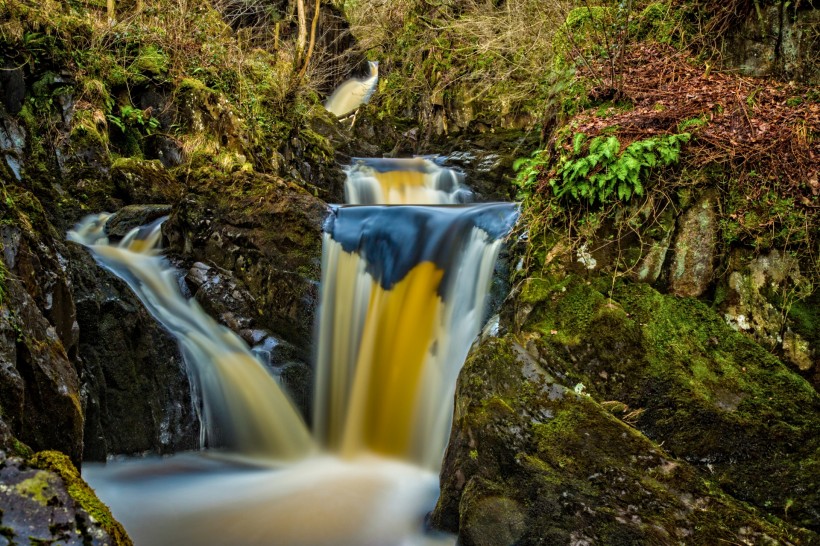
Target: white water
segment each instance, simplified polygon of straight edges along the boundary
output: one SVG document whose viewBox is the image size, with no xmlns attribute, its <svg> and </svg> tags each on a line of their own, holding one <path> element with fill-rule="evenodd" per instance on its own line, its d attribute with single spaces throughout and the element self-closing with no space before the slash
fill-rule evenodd
<svg viewBox="0 0 820 546">
<path fill-rule="evenodd" d="M 225 444 L 244 455 L 289 460 L 300 459 L 315 451 L 315 445 L 303 420 L 272 377 L 251 353 L 242 339 L 207 315 L 194 299 L 186 300 L 181 294 L 173 271 L 158 253 L 157 247 L 161 239 L 160 222 L 133 230 L 119 244 L 109 244 L 103 229 L 110 215 L 89 216 L 67 235 L 69 239 L 84 245 L 91 251 L 99 263 L 127 282 L 154 317 L 168 329 L 178 342 L 186 362 L 192 386 L 202 397 L 202 443 Z"/>
<path fill-rule="evenodd" d="M 462 176 L 454 170 L 441 167 L 428 158 L 413 158 L 389 159 L 356 158 L 346 171 L 345 196 L 347 203 L 365 205 L 382 204 L 443 205 L 469 202 L 472 198 L 472 194 L 462 183 Z"/>
<path fill-rule="evenodd" d="M 433 507 L 438 494 L 438 469 L 447 439 L 456 377 L 481 323 L 486 292 L 500 243 L 476 227 L 444 253 L 456 256 L 457 268 L 447 276 L 431 262 L 421 262 L 393 287 L 386 290 L 367 270 L 367 256 L 345 251 L 329 235 L 325 236 L 318 348 L 316 442 L 312 440 L 300 417 L 268 372 L 256 360 L 242 340 L 204 314 L 196 302 L 180 295 L 172 269 L 158 254 L 159 223 L 130 233 L 120 244 L 109 244 L 103 233 L 107 215 L 87 218 L 68 237 L 88 247 L 100 263 L 128 282 L 152 314 L 178 339 L 191 373 L 192 387 L 202 395 L 204 442 L 227 446 L 229 451 L 179 455 L 158 459 L 112 461 L 105 465 L 85 464 L 84 476 L 125 527 L 138 546 L 337 546 L 426 546 L 455 544 L 452 536 L 431 533 L 424 528 L 424 517 Z M 454 201 L 461 185 L 439 183 L 442 179 L 455 176 L 424 160 L 412 160 L 407 186 L 422 180 L 424 189 L 387 191 L 381 198 L 439 203 L 445 193 Z M 372 177 L 380 187 L 401 187 L 400 174 L 384 171 L 385 165 L 376 160 L 381 171 Z M 316 443 L 330 447 L 332 455 L 318 453 Z M 431 177 L 429 164 L 442 171 Z"/>
</svg>

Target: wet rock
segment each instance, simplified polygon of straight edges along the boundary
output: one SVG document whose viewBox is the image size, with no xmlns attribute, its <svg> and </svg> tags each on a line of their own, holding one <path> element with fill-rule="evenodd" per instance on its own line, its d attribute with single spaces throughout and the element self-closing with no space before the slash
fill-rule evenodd
<svg viewBox="0 0 820 546">
<path fill-rule="evenodd" d="M 512 164 L 521 154 L 521 150 L 536 149 L 538 142 L 538 133 L 516 130 L 500 131 L 481 133 L 468 133 L 457 138 L 431 144 L 429 148 L 429 153 L 441 153 L 440 160 L 443 165 L 457 168 L 465 172 L 465 183 L 476 192 L 478 201 L 511 201 L 514 197 L 513 188 L 509 181 L 513 175 Z"/>
<path fill-rule="evenodd" d="M 85 459 L 90 460 L 104 460 L 108 454 L 130 454 L 148 451 L 165 453 L 198 447 L 198 424 L 192 404 L 188 378 L 175 341 L 156 322 L 124 283 L 96 264 L 84 248 L 72 244 L 70 251 L 70 269 L 78 312 L 79 330 L 79 354 L 82 366 L 83 396 L 86 416 L 85 437 Z"/>
<path fill-rule="evenodd" d="M 716 240 L 718 227 L 716 215 L 717 195 L 712 192 L 707 192 L 689 209 L 681 217 L 678 221 L 673 249 L 674 254 L 669 273 L 669 290 L 676 295 L 696 297 L 704 293 L 713 279 Z"/>
<path fill-rule="evenodd" d="M 533 307 L 519 331 L 533 339 L 533 351 L 548 364 L 548 368 L 571 385 L 583 384 L 583 391 L 599 402 L 624 404 L 617 414 L 630 415 L 629 423 L 674 456 L 688 462 L 735 497 L 794 524 L 815 530 L 820 528 L 820 498 L 816 493 L 820 421 L 820 396 L 810 384 L 748 336 L 730 329 L 720 314 L 695 299 L 660 294 L 647 285 L 617 282 L 604 278 L 588 281 L 570 277 L 542 292 L 539 299 L 531 289 L 529 306 Z M 761 480 L 759 476 L 777 476 L 777 480 Z"/>
<path fill-rule="evenodd" d="M 105 226 L 105 230 L 109 237 L 121 238 L 128 234 L 131 230 L 148 224 L 157 219 L 170 214 L 172 207 L 169 205 L 163 205 L 128 205 L 118 210 L 110 217 Z"/>
<path fill-rule="evenodd" d="M 19 458 L 7 458 L 4 453 L 0 452 L 0 507 L 0 527 L 7 544 L 48 544 L 57 543 L 69 546 L 131 544 L 124 532 L 116 539 L 71 496 L 68 484 L 57 473 L 31 466 Z"/>
<path fill-rule="evenodd" d="M 470 356 L 458 380 L 453 428 L 442 471 L 442 492 L 431 519 L 434 525 L 459 534 L 460 545 L 604 544 L 694 544 L 718 541 L 764 543 L 768 540 L 808 544 L 818 536 L 759 516 L 755 511 L 723 494 L 715 481 L 698 473 L 693 466 L 666 453 L 639 431 L 614 415 L 582 388 L 563 385 L 566 380 L 550 372 L 559 362 L 544 354 L 536 337 L 526 349 L 519 338 L 508 336 L 483 340 Z"/>
<path fill-rule="evenodd" d="M 294 344 L 302 351 L 303 359 L 309 358 L 313 326 L 313 315 L 317 301 L 320 270 L 321 226 L 326 213 L 326 205 L 294 184 L 269 176 L 235 172 L 228 180 L 204 181 L 196 193 L 183 200 L 163 228 L 172 248 L 186 260 L 211 264 L 228 271 L 252 293 L 254 309 L 247 316 L 254 317 L 257 325 Z"/>
<path fill-rule="evenodd" d="M 217 267 L 212 267 L 200 262 L 195 262 L 186 274 L 186 280 L 194 296 L 206 312 L 239 335 L 250 347 L 253 354 L 267 367 L 289 395 L 306 420 L 310 420 L 313 376 L 311 368 L 303 359 L 304 351 L 281 339 L 265 328 L 258 326 L 256 301 L 241 281 L 237 280 L 230 272 Z"/>
<path fill-rule="evenodd" d="M 77 373 L 68 358 L 55 329 L 43 315 L 30 295 L 25 291 L 20 283 L 12 281 L 5 285 L 6 294 L 0 312 L 0 378 L 2 382 L 0 389 L 0 401 L 6 422 L 15 436 L 35 449 L 58 449 L 70 455 L 73 461 L 79 465 L 83 453 L 82 440 L 83 416 L 80 397 L 80 383 Z"/>
</svg>

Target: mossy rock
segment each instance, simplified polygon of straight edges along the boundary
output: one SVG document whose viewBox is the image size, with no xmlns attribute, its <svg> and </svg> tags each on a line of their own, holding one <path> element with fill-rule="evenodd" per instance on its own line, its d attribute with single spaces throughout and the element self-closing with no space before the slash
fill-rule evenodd
<svg viewBox="0 0 820 546">
<path fill-rule="evenodd" d="M 125 530 L 119 522 L 115 520 L 108 507 L 99 500 L 93 490 L 82 478 L 79 471 L 64 454 L 56 451 L 43 451 L 36 454 L 28 461 L 31 466 L 54 473 L 64 482 L 67 493 L 92 519 L 97 524 L 106 532 L 112 541 L 113 546 L 132 546 L 132 542 Z"/>
<path fill-rule="evenodd" d="M 607 404 L 600 404 L 569 378 L 549 372 L 552 362 L 542 359 L 536 338 L 509 335 L 482 341 L 469 358 L 459 378 L 451 439 L 443 466 L 441 496 L 432 516 L 433 525 L 459 534 L 460 544 L 467 546 L 506 544 L 526 545 L 580 543 L 621 545 L 636 544 L 713 544 L 719 542 L 813 544 L 818 536 L 763 514 L 724 493 L 716 482 L 688 463 L 674 457 L 634 427 L 612 415 Z"/>
<path fill-rule="evenodd" d="M 140 203 L 144 204 L 155 203 L 173 203 L 182 196 L 183 186 L 164 166 L 160 160 L 147 160 L 136 158 L 118 158 L 111 164 L 111 176 L 114 186 L 113 194 L 121 198 L 124 202 L 129 204 Z"/>
<path fill-rule="evenodd" d="M 611 280 L 602 279 L 600 286 L 573 277 L 562 292 L 555 292 L 535 307 L 522 330 L 537 336 L 538 353 L 556 373 L 576 383 L 583 383 L 590 394 L 599 401 L 618 401 L 635 411 L 635 427 L 677 457 L 689 461 L 734 496 L 776 516 L 812 529 L 820 528 L 820 401 L 820 397 L 813 387 L 754 341 L 730 328 L 716 312 L 697 300 L 660 294 L 647 285 L 616 281 L 610 295 Z"/>
<path fill-rule="evenodd" d="M 175 209 L 164 229 L 169 238 L 171 247 L 186 259 L 212 264 L 233 272 L 235 278 L 243 283 L 255 298 L 257 326 L 273 332 L 298 346 L 304 358 L 308 358 L 313 326 L 313 314 L 316 306 L 321 250 L 321 228 L 327 209 L 324 203 L 294 182 L 267 175 L 238 171 L 230 174 L 204 169 L 194 175 L 200 183 Z"/>
</svg>

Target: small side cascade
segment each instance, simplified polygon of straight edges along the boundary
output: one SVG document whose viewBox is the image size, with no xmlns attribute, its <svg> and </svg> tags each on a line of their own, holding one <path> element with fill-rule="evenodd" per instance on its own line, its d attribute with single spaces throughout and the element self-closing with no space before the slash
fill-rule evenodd
<svg viewBox="0 0 820 546">
<path fill-rule="evenodd" d="M 367 205 L 380 204 L 393 204 L 440 205 L 466 203 L 472 201 L 472 194 L 463 183 L 463 176 L 459 171 L 439 166 L 429 158 L 411 158 L 388 159 L 380 158 L 354 158 L 352 163 L 346 170 L 345 195 L 346 203 Z"/>
<path fill-rule="evenodd" d="M 173 269 L 159 254 L 162 219 L 131 231 L 118 243 L 110 243 L 105 233 L 105 225 L 111 214 L 100 214 L 87 217 L 68 234 L 68 239 L 88 247 L 99 264 L 127 282 L 149 311 L 177 340 L 186 363 L 192 387 L 201 398 L 201 444 L 224 445 L 245 456 L 287 460 L 303 458 L 315 450 L 315 445 L 303 420 L 273 378 L 253 355 L 242 339 L 207 315 L 195 300 L 184 298 L 180 291 Z"/>
</svg>

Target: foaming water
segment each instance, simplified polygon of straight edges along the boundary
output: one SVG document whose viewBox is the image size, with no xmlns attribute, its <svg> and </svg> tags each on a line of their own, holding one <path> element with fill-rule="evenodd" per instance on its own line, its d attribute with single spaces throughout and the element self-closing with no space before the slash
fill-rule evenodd
<svg viewBox="0 0 820 546">
<path fill-rule="evenodd" d="M 405 158 L 393 159 L 371 158 L 355 158 L 346 171 L 345 193 L 346 203 L 367 205 L 378 204 L 455 204 L 469 202 L 472 198 L 472 194 L 463 184 L 463 175 L 451 169 L 442 167 L 425 158 Z"/>
</svg>

